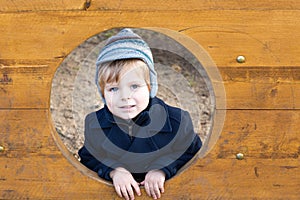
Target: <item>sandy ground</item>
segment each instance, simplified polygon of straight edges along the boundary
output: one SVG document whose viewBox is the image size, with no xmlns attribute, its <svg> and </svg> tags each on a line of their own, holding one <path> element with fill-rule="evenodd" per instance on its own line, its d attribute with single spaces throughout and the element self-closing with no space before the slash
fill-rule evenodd
<svg viewBox="0 0 300 200">
<path fill-rule="evenodd" d="M 95 62 L 98 54 L 106 39 L 117 32 L 118 29 L 108 31 L 104 32 L 89 39 L 79 46 L 69 54 L 57 70 L 52 83 L 51 98 L 51 112 L 55 127 L 62 140 L 72 154 L 76 157 L 78 149 L 83 145 L 84 139 L 84 119 L 87 113 L 100 109 L 103 105 L 94 83 L 95 69 Z M 211 130 L 211 118 L 213 106 L 211 102 L 212 96 L 208 89 L 209 81 L 201 69 L 203 69 L 200 64 L 189 51 L 173 40 L 161 34 L 147 30 L 139 29 L 134 29 L 149 45 L 152 50 L 155 63 L 155 68 L 158 74 L 158 79 L 159 87 L 157 96 L 161 98 L 171 105 L 178 106 L 188 111 L 191 115 L 194 125 L 195 131 L 199 134 L 204 142 Z"/>
</svg>

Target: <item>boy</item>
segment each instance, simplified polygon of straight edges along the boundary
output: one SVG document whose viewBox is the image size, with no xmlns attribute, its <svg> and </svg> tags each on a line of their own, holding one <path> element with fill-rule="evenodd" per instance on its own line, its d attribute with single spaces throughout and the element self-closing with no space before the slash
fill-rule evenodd
<svg viewBox="0 0 300 200">
<path fill-rule="evenodd" d="M 100 53 L 97 62 L 96 83 L 105 106 L 98 111 L 88 114 L 85 120 L 85 144 L 79 151 L 81 162 L 90 169 L 98 173 L 100 177 L 112 182 L 118 195 L 127 199 L 134 199 L 134 193 L 141 194 L 139 186 L 144 186 L 147 194 L 155 199 L 160 198 L 164 190 L 164 182 L 174 176 L 181 167 L 194 157 L 202 145 L 200 138 L 194 132 L 192 122 L 189 113 L 178 108 L 172 107 L 166 104 L 160 99 L 156 97 L 157 89 L 157 79 L 151 51 L 147 44 L 136 34 L 130 29 L 124 29 L 110 38 Z"/>
</svg>

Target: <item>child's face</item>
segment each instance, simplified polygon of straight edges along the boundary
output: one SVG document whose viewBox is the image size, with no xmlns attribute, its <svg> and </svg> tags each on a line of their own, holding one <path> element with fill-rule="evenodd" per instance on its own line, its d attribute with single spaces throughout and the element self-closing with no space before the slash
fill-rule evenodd
<svg viewBox="0 0 300 200">
<path fill-rule="evenodd" d="M 105 99 L 107 106 L 111 113 L 123 119 L 131 119 L 135 117 L 148 106 L 149 100 L 149 90 L 144 77 L 144 72 L 140 66 L 146 64 L 141 61 L 137 61 L 134 65 L 130 66 L 125 66 L 121 73 L 119 82 L 106 83 L 105 86 L 104 93 Z"/>
</svg>

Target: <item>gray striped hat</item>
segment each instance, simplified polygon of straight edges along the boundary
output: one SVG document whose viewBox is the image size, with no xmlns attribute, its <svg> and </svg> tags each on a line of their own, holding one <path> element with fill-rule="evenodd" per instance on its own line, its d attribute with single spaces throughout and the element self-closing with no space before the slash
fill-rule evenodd
<svg viewBox="0 0 300 200">
<path fill-rule="evenodd" d="M 158 87 L 157 80 L 157 74 L 154 68 L 154 64 L 153 60 L 152 53 L 148 45 L 140 36 L 136 34 L 129 28 L 125 28 L 117 34 L 113 36 L 108 39 L 105 45 L 100 52 L 96 62 L 96 83 L 100 94 L 105 103 L 98 80 L 98 73 L 102 63 L 111 62 L 117 60 L 137 58 L 137 59 L 141 59 L 146 63 L 149 68 L 150 74 L 150 84 L 151 88 L 150 93 L 150 97 L 155 97 L 157 92 Z"/>
</svg>

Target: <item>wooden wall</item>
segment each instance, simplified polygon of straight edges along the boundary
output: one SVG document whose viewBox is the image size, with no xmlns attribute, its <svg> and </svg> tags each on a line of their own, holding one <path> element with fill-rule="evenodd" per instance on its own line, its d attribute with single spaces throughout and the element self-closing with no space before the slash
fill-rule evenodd
<svg viewBox="0 0 300 200">
<path fill-rule="evenodd" d="M 226 92 L 227 106 L 219 109 L 226 110 L 226 119 L 220 138 L 212 150 L 205 158 L 197 160 L 190 168 L 166 183 L 166 191 L 162 199 L 300 199 L 300 167 L 299 163 L 300 143 L 300 0 L 186 0 L 180 1 L 168 0 L 164 1 L 154 0 L 135 1 L 125 0 L 94 0 L 88 5 L 89 0 L 63 0 L 59 1 L 37 0 L 16 0 L 12 1 L 0 0 L 0 146 L 4 148 L 0 153 L 0 199 L 117 199 L 113 188 L 93 178 L 94 174 L 86 170 L 67 152 L 53 128 L 49 110 L 51 85 L 51 81 L 58 66 L 71 51 L 88 38 L 100 32 L 115 27 L 159 27 L 173 30 L 192 38 L 204 47 L 216 64 L 222 76 Z M 236 62 L 237 55 L 243 55 L 247 58 L 245 63 Z M 244 160 L 238 160 L 234 157 L 240 152 L 245 154 Z M 142 196 L 136 199 L 148 199 L 144 191 Z"/>
</svg>

